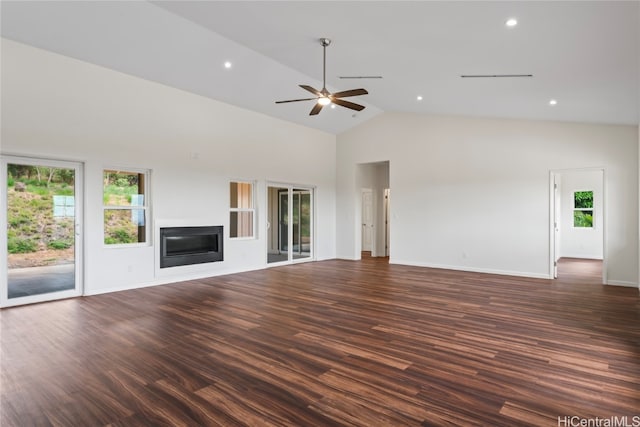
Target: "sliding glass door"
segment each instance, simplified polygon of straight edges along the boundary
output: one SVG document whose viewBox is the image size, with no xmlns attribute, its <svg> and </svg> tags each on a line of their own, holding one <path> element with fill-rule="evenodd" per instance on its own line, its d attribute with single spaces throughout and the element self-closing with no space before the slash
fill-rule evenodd
<svg viewBox="0 0 640 427">
<path fill-rule="evenodd" d="M 80 269 L 82 216 L 81 183 L 81 165 L 77 163 L 47 160 L 11 157 L 2 157 L 2 209 L 4 214 L 1 226 L 2 264 L 1 273 L 3 277 L 0 287 L 0 306 L 9 306 L 77 296 L 81 294 L 81 273 Z"/>
<path fill-rule="evenodd" d="M 292 196 L 292 224 L 293 228 L 292 243 L 292 255 L 294 259 L 310 258 L 311 254 L 311 192 L 308 190 L 294 189 Z"/>
<path fill-rule="evenodd" d="M 313 189 L 288 186 L 269 186 L 268 190 L 268 222 L 267 226 L 268 234 L 267 263 L 288 263 L 300 260 L 307 260 L 312 259 L 313 253 Z"/>
</svg>

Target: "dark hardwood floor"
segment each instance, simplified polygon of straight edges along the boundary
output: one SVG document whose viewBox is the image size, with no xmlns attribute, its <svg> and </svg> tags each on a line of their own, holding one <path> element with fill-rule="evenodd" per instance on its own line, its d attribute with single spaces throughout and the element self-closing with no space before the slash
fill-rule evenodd
<svg viewBox="0 0 640 427">
<path fill-rule="evenodd" d="M 564 282 L 569 283 L 569 282 L 579 284 L 593 284 L 597 285 L 602 284 L 602 271 L 603 261 L 590 259 L 570 258 L 563 257 L 558 260 L 558 278 Z"/>
<path fill-rule="evenodd" d="M 337 425 L 361 426 L 406 425 L 558 426 L 558 417 L 575 416 L 585 418 L 640 415 L 640 299 L 637 289 L 606 286 L 562 280 L 550 281 L 389 265 L 385 259 L 366 258 L 359 262 L 338 260 L 296 265 L 143 289 L 1 310 L 1 426 L 314 426 Z"/>
</svg>

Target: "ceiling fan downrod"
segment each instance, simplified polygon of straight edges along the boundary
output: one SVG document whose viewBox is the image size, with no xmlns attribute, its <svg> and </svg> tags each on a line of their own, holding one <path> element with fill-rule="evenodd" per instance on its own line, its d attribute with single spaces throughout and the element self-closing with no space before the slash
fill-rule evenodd
<svg viewBox="0 0 640 427">
<path fill-rule="evenodd" d="M 332 41 L 328 38 L 320 38 L 319 40 L 321 44 L 323 47 L 323 87 L 321 92 L 325 95 L 325 96 L 329 94 L 327 90 L 326 89 L 326 47 L 330 45 Z"/>
</svg>

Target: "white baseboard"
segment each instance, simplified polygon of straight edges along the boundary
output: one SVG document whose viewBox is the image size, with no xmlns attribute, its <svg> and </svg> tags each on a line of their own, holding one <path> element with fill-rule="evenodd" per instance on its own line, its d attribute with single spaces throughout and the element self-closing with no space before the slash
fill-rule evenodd
<svg viewBox="0 0 640 427">
<path fill-rule="evenodd" d="M 551 277 L 547 274 L 534 273 L 526 272 L 503 270 L 489 269 L 460 266 L 444 265 L 412 261 L 393 259 L 393 258 L 388 262 L 391 264 L 396 264 L 413 266 L 430 268 L 443 269 L 458 271 L 501 275 L 542 279 L 551 279 Z"/>
<path fill-rule="evenodd" d="M 257 268 L 227 270 L 218 272 L 201 272 L 196 274 L 182 275 L 176 275 L 160 278 L 149 282 L 137 283 L 120 287 L 109 288 L 105 289 L 91 290 L 84 292 L 82 296 L 91 296 L 110 293 L 144 288 L 188 281 L 202 279 L 246 272 L 260 270 L 264 269 L 266 267 L 256 267 Z"/>
<path fill-rule="evenodd" d="M 638 283 L 629 282 L 625 281 L 612 280 L 608 280 L 606 284 L 606 285 L 619 286 L 627 287 L 638 288 L 640 289 Z"/>
<path fill-rule="evenodd" d="M 582 254 L 563 254 L 558 258 L 564 258 L 581 259 L 598 260 L 602 261 L 604 257 L 600 256 L 590 256 Z"/>
<path fill-rule="evenodd" d="M 137 283 L 129 285 L 118 287 L 102 289 L 94 290 L 85 290 L 82 296 L 92 296 L 111 293 L 144 288 L 162 285 L 168 283 L 163 283 L 156 281 L 151 282 L 143 283 Z M 176 281 L 181 281 L 180 279 Z"/>
<path fill-rule="evenodd" d="M 227 275 L 264 269 L 266 267 L 258 267 L 254 268 L 229 270 L 220 272 L 202 272 L 195 274 L 180 276 L 171 276 L 144 283 L 138 283 L 119 287 L 86 291 L 82 296 L 90 296 L 157 286 L 187 281 Z M 389 263 L 393 264 L 458 271 L 490 274 L 541 279 L 552 279 L 548 275 L 535 273 L 466 267 L 436 264 L 412 261 L 394 259 L 390 259 Z M 638 283 L 614 280 L 609 280 L 606 285 L 628 287 L 640 289 Z M 359 260 L 355 258 L 345 258 L 340 257 L 327 259 Z"/>
</svg>

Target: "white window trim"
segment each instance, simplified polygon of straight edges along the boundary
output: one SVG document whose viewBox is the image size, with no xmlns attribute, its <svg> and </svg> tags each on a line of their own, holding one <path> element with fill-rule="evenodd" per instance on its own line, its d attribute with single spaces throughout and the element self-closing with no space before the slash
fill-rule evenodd
<svg viewBox="0 0 640 427">
<path fill-rule="evenodd" d="M 152 246 L 151 240 L 152 236 L 151 229 L 150 188 L 151 170 L 127 167 L 117 167 L 105 166 L 101 168 L 102 208 L 102 244 L 104 248 L 115 249 L 127 248 L 146 247 Z M 144 189 L 144 206 L 109 206 L 104 204 L 104 184 L 103 180 L 105 170 L 118 171 L 128 173 L 144 174 L 145 178 Z M 105 243 L 104 215 L 106 210 L 137 210 L 143 210 L 145 217 L 145 242 L 110 244 Z"/>
<path fill-rule="evenodd" d="M 596 225 L 595 192 L 592 190 L 573 190 L 573 214 L 576 211 L 592 211 L 592 227 L 575 227 L 575 220 L 572 221 L 572 228 L 576 230 L 595 230 Z M 593 204 L 591 208 L 577 208 L 575 205 L 575 193 L 579 192 L 591 192 L 592 196 Z"/>
<path fill-rule="evenodd" d="M 229 207 L 229 229 L 228 233 L 229 239 L 234 241 L 247 240 L 256 240 L 257 236 L 256 199 L 256 180 L 236 179 L 230 179 L 227 187 L 230 192 L 230 183 L 236 183 L 247 184 L 251 185 L 251 203 L 254 208 L 235 208 Z M 252 236 L 248 236 L 234 237 L 231 236 L 231 230 L 230 217 L 232 212 L 252 212 Z M 230 202 L 230 194 L 227 198 Z"/>
</svg>

